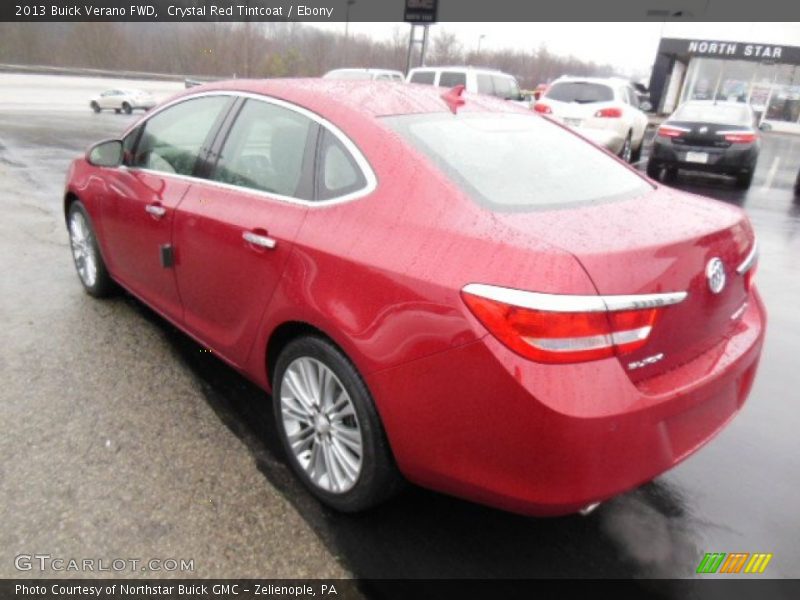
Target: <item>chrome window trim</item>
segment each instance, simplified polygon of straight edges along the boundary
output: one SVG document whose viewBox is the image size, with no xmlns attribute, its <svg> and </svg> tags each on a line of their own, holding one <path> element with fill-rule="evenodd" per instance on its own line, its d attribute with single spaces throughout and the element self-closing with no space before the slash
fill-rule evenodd
<svg viewBox="0 0 800 600">
<path fill-rule="evenodd" d="M 522 308 L 553 312 L 599 312 L 629 310 L 663 307 L 680 303 L 689 295 L 686 291 L 653 294 L 631 295 L 572 295 L 550 294 L 526 291 L 485 284 L 470 283 L 461 288 L 463 292 Z"/>
<path fill-rule="evenodd" d="M 751 269 L 754 265 L 758 257 L 758 245 L 757 241 L 754 241 L 753 246 L 748 254 L 745 258 L 739 265 L 736 270 L 737 274 L 742 275 Z"/>
<path fill-rule="evenodd" d="M 223 96 L 247 98 L 282 107 L 300 114 L 330 131 L 345 147 L 353 157 L 366 181 L 366 185 L 360 189 L 345 195 L 318 201 L 266 192 L 243 186 L 228 184 L 210 179 L 137 167 L 122 166 L 126 171 L 141 172 L 188 181 L 208 184 L 225 189 L 237 190 L 270 199 L 310 207 L 324 207 L 352 201 L 370 195 L 377 187 L 377 178 L 370 164 L 356 145 L 342 130 L 328 120 L 309 110 L 286 101 L 257 93 L 228 90 L 215 90 L 183 96 L 158 107 L 124 133 L 123 138 L 136 128 L 143 126 L 150 119 L 164 110 L 183 102 L 198 98 L 213 96 Z"/>
</svg>

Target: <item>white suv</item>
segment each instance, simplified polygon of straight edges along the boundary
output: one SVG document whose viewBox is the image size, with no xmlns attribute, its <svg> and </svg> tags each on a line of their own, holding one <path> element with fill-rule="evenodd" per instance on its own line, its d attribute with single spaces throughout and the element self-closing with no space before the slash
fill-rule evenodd
<svg viewBox="0 0 800 600">
<path fill-rule="evenodd" d="M 459 66 L 423 67 L 411 69 L 406 79 L 407 83 L 427 84 L 445 88 L 450 88 L 464 84 L 466 92 L 490 95 L 513 101 L 529 107 L 529 104 L 522 95 L 517 81 L 514 76 L 497 70 Z"/>
<path fill-rule="evenodd" d="M 617 154 L 626 162 L 634 162 L 639 160 L 648 119 L 641 109 L 637 95 L 632 85 L 624 79 L 605 78 L 561 77 L 550 85 L 547 91 L 534 106 L 534 110 L 551 117 L 571 127 L 583 136 Z"/>
</svg>

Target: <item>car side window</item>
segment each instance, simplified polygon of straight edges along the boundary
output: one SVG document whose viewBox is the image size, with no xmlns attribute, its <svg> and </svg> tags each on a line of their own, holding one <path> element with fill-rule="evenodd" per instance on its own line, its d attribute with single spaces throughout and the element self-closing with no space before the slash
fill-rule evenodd
<svg viewBox="0 0 800 600">
<path fill-rule="evenodd" d="M 478 93 L 483 94 L 490 95 L 494 95 L 494 85 L 492 76 L 487 74 L 477 74 L 477 83 Z"/>
<path fill-rule="evenodd" d="M 185 100 L 156 114 L 144 123 L 144 128 L 129 166 L 188 176 L 192 175 L 198 158 L 209 134 L 224 107 L 230 102 L 230 96 L 210 96 Z"/>
<path fill-rule="evenodd" d="M 445 87 L 450 88 L 459 85 L 466 85 L 466 73 L 450 72 L 443 71 L 440 75 L 439 84 L 440 87 Z"/>
<path fill-rule="evenodd" d="M 317 160 L 317 200 L 326 200 L 346 195 L 357 191 L 366 186 L 366 179 L 353 157 L 341 142 L 329 130 L 324 130 L 321 138 Z"/>
<path fill-rule="evenodd" d="M 633 88 L 627 87 L 627 91 L 629 98 L 629 104 L 638 109 L 640 105 L 638 96 Z"/>
<path fill-rule="evenodd" d="M 293 110 L 258 100 L 247 100 L 238 115 L 223 145 L 220 158 L 210 178 L 220 182 L 284 196 L 311 199 L 301 188 L 305 154 L 310 135 L 315 129 L 311 119 Z"/>
<path fill-rule="evenodd" d="M 414 72 L 411 77 L 410 82 L 414 83 L 432 85 L 434 84 L 435 72 L 431 71 Z"/>
</svg>

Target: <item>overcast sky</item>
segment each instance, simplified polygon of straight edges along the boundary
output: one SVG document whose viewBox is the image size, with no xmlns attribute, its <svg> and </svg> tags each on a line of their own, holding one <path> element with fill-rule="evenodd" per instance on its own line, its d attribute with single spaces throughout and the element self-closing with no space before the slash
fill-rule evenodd
<svg viewBox="0 0 800 600">
<path fill-rule="evenodd" d="M 455 32 L 466 50 L 475 50 L 481 35 L 485 36 L 481 42 L 481 49 L 497 49 L 518 48 L 524 50 L 536 49 L 544 42 L 551 52 L 562 55 L 572 55 L 578 58 L 615 66 L 620 75 L 649 76 L 662 32 L 665 37 L 683 37 L 716 40 L 745 41 L 800 46 L 800 23 L 740 22 L 671 22 L 553 23 L 480 23 L 444 22 L 431 26 L 432 39 L 441 31 Z M 410 26 L 404 23 L 350 23 L 350 34 L 366 35 L 376 38 L 388 38 L 396 28 L 406 35 Z M 313 24 L 324 29 L 344 32 L 345 23 Z"/>
<path fill-rule="evenodd" d="M 607 23 L 445 23 L 432 25 L 431 34 L 432 39 L 441 31 L 454 32 L 467 50 L 475 50 L 481 35 L 485 36 L 481 42 L 481 49 L 500 49 L 517 48 L 523 50 L 537 49 L 544 42 L 552 53 L 568 55 L 602 64 L 608 63 L 618 67 L 622 74 L 633 72 L 648 73 L 655 58 L 662 26 L 661 22 Z M 406 35 L 410 25 L 394 23 L 350 23 L 350 33 L 378 38 L 389 38 L 396 27 Z M 344 31 L 345 23 L 312 24 L 327 30 Z"/>
</svg>

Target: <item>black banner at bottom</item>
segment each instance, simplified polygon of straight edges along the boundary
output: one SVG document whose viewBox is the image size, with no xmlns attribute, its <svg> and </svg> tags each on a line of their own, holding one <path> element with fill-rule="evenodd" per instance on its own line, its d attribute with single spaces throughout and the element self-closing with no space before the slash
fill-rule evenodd
<svg viewBox="0 0 800 600">
<path fill-rule="evenodd" d="M 800 580 L 714 578 L 689 580 L 591 580 L 587 579 L 463 580 L 307 579 L 303 580 L 253 579 L 197 579 L 191 580 L 145 579 L 80 579 L 0 580 L 0 599 L 71 600 L 99 599 L 104 600 L 187 600 L 330 599 L 394 599 L 413 600 L 450 598 L 511 599 L 588 598 L 605 597 L 608 593 L 618 597 L 691 600 L 720 599 L 794 600 L 800 597 Z"/>
</svg>

